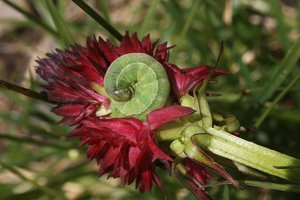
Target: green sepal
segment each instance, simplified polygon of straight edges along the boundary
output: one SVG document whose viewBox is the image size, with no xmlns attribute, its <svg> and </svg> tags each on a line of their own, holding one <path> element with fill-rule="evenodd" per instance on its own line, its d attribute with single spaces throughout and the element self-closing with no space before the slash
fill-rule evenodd
<svg viewBox="0 0 300 200">
<path fill-rule="evenodd" d="M 240 130 L 240 123 L 238 119 L 234 116 L 230 116 L 226 118 L 225 117 L 224 121 L 226 125 L 224 126 L 224 130 L 230 133 L 233 133 Z"/>
<path fill-rule="evenodd" d="M 217 173 L 222 176 L 233 184 L 236 188 L 240 188 L 240 187 L 237 181 L 234 180 L 229 173 L 224 170 L 219 164 L 215 162 L 206 154 L 193 142 L 193 138 L 195 138 L 199 135 L 194 135 L 191 140 L 185 141 L 185 145 L 184 152 L 189 158 L 198 163 L 213 170 Z M 203 134 L 198 134 L 201 135 Z"/>
<path fill-rule="evenodd" d="M 275 151 L 258 145 L 254 143 L 247 141 L 233 135 L 222 130 L 217 130 L 213 128 L 207 128 L 206 131 L 208 134 L 203 135 L 203 134 L 193 138 L 195 142 L 201 148 L 212 153 L 217 155 L 245 165 L 251 167 L 255 169 L 287 180 L 295 182 L 300 183 L 300 170 L 288 168 L 287 166 L 296 166 L 300 165 L 300 160 L 284 154 Z M 287 167 L 283 169 L 276 168 L 276 166 L 283 166 Z"/>
<path fill-rule="evenodd" d="M 238 182 L 241 184 L 249 186 L 263 188 L 275 190 L 289 192 L 295 192 L 300 193 L 300 185 L 292 184 L 283 184 L 270 182 L 266 182 L 250 180 L 242 180 Z"/>
<path fill-rule="evenodd" d="M 184 150 L 184 145 L 181 141 L 177 139 L 178 140 L 174 140 L 170 145 L 170 148 L 171 152 L 177 156 L 179 156 L 183 154 Z"/>
<path fill-rule="evenodd" d="M 159 141 L 172 141 L 177 139 L 181 137 L 181 134 L 185 127 L 183 123 L 180 121 L 173 121 L 164 125 L 157 129 L 156 136 L 156 140 Z"/>
<path fill-rule="evenodd" d="M 192 96 L 188 94 L 182 96 L 179 101 L 181 106 L 189 107 L 195 110 L 196 112 L 187 116 L 185 116 L 185 119 L 187 119 L 191 122 L 196 122 L 200 120 L 201 120 L 200 112 L 198 104 L 198 100 Z"/>
<path fill-rule="evenodd" d="M 199 107 L 200 112 L 201 120 L 198 122 L 200 126 L 205 128 L 210 127 L 212 127 L 213 123 L 212 116 L 209 105 L 207 101 L 206 88 L 208 83 L 208 79 L 205 79 L 203 82 L 203 83 L 199 90 L 199 95 L 198 99 Z"/>
<path fill-rule="evenodd" d="M 221 114 L 217 113 L 212 113 L 212 117 L 214 122 L 221 122 L 225 119 L 224 118 Z"/>
</svg>

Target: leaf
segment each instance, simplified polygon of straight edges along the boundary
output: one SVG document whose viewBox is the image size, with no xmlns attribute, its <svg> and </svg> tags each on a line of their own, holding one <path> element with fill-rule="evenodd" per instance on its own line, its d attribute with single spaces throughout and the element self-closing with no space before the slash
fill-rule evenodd
<svg viewBox="0 0 300 200">
<path fill-rule="evenodd" d="M 8 0 L 3 0 L 4 4 L 5 3 L 22 14 L 30 21 L 39 26 L 49 33 L 57 38 L 58 38 L 59 35 L 58 34 L 52 27 L 45 23 L 44 22 L 42 19 L 38 18 L 31 13 L 28 12 L 23 9 L 14 3 Z"/>
<path fill-rule="evenodd" d="M 139 33 L 142 36 L 144 36 L 149 29 L 151 30 L 151 23 L 155 17 L 154 15 L 156 10 L 157 5 L 159 4 L 160 0 L 155 0 L 151 1 L 148 2 L 151 2 L 150 8 L 148 10 L 146 15 L 144 19 L 141 27 Z"/>
<path fill-rule="evenodd" d="M 69 25 L 68 25 L 60 14 L 59 9 L 55 6 L 53 1 L 51 0 L 46 0 L 46 4 L 51 16 L 54 23 L 56 27 L 56 29 L 59 34 L 64 45 L 69 45 L 74 43 L 75 41 L 73 37 L 68 28 Z"/>
<path fill-rule="evenodd" d="M 260 127 L 260 126 L 272 110 L 279 102 L 285 95 L 288 91 L 290 91 L 295 84 L 300 80 L 300 74 L 298 74 L 285 88 L 274 100 L 268 108 L 263 111 L 259 118 L 257 120 L 255 124 L 256 129 L 257 128 Z"/>
<path fill-rule="evenodd" d="M 267 82 L 260 93 L 255 97 L 255 101 L 260 104 L 262 104 L 272 96 L 280 86 L 282 83 L 287 77 L 296 65 L 295 65 L 300 56 L 300 39 L 298 39 L 290 49 L 280 64 L 275 68 L 275 72 L 273 75 Z"/>
</svg>

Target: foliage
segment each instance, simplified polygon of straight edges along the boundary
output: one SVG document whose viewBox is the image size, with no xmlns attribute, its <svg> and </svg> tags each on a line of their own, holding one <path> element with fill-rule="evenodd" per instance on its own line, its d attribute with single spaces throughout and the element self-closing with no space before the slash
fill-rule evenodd
<svg viewBox="0 0 300 200">
<path fill-rule="evenodd" d="M 141 38 L 149 32 L 154 41 L 158 37 L 162 42 L 167 41 L 176 45 L 171 54 L 171 61 L 184 67 L 208 64 L 214 65 L 218 54 L 220 41 L 224 42 L 224 54 L 221 60 L 220 68 L 229 70 L 232 74 L 218 79 L 218 83 L 208 89 L 220 93 L 222 97 L 209 97 L 210 102 L 216 110 L 237 115 L 242 125 L 251 131 L 240 135 L 244 138 L 300 159 L 300 137 L 298 133 L 300 122 L 299 68 L 300 40 L 299 35 L 300 3 L 296 1 L 230 0 L 220 1 L 196 0 L 174 1 L 170 0 L 136 1 L 106 1 L 98 0 L 88 2 L 118 30 L 123 33 L 127 30 L 138 33 Z M 0 199 L 159 199 L 163 199 L 165 194 L 155 188 L 151 194 L 140 194 L 131 187 L 121 187 L 118 180 L 98 178 L 96 164 L 88 162 L 82 149 L 78 148 L 78 142 L 67 138 L 67 127 L 56 123 L 59 119 L 50 112 L 50 104 L 22 96 L 9 91 L 1 90 L 1 97 L 7 109 L 1 108 L 0 141 Z M 26 6 L 13 3 L 17 1 L 2 0 L 24 15 L 26 20 L 14 21 L 14 28 L 40 29 L 45 37 L 50 37 L 61 46 L 77 41 L 83 41 L 94 33 L 104 35 L 113 40 L 113 36 L 87 15 L 71 1 L 28 0 L 29 10 Z M 264 189 L 258 185 L 258 188 L 245 187 L 245 190 L 237 190 L 230 186 L 222 186 L 221 179 L 212 181 L 209 191 L 213 199 L 296 199 L 299 194 Z M 194 199 L 196 198 L 162 171 L 161 176 L 169 199 Z M 85 17 L 71 19 L 70 6 Z M 30 88 L 36 91 L 42 90 L 35 83 L 40 80 L 29 79 Z M 17 42 L 23 43 L 27 38 L 19 38 L 17 33 L 11 36 Z M 232 171 L 233 176 L 238 179 L 244 179 L 241 175 Z M 129 18 L 124 20 L 118 18 Z"/>
</svg>

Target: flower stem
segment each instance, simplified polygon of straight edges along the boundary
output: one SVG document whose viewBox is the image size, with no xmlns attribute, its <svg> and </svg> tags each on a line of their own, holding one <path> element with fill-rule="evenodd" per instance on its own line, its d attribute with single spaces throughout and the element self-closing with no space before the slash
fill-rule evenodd
<svg viewBox="0 0 300 200">
<path fill-rule="evenodd" d="M 293 166 L 300 166 L 300 160 L 275 151 L 258 145 L 235 136 L 224 131 L 209 127 L 205 129 L 208 134 L 200 134 L 194 137 L 195 142 L 202 148 L 222 157 L 232 160 L 274 176 L 280 177 L 287 180 L 295 182 L 300 183 L 300 170 Z"/>
<path fill-rule="evenodd" d="M 71 0 L 76 4 L 89 15 L 97 22 L 103 27 L 118 40 L 121 41 L 122 41 L 123 37 L 123 35 L 119 32 L 112 26 L 100 15 L 87 4 L 82 0 Z"/>
<path fill-rule="evenodd" d="M 53 103 L 51 101 L 50 102 L 46 96 L 32 90 L 22 87 L 15 85 L 11 83 L 7 82 L 3 80 L 0 80 L 0 88 L 8 89 L 9 90 L 19 93 L 32 98 L 45 101 L 49 103 Z"/>
</svg>

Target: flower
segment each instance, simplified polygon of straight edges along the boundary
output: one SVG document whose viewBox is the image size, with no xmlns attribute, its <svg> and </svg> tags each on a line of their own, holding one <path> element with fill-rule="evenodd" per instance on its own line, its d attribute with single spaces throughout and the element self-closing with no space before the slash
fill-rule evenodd
<svg viewBox="0 0 300 200">
<path fill-rule="evenodd" d="M 198 184 L 199 185 L 204 185 L 207 183 L 207 179 L 209 179 L 213 177 L 207 172 L 206 171 L 204 167 L 198 164 L 192 160 L 190 159 L 186 159 L 182 162 L 188 175 L 186 179 L 191 188 L 191 191 L 195 193 L 196 196 L 203 200 L 208 200 L 209 198 L 207 194 L 205 192 L 203 188 L 199 188 Z"/>
<path fill-rule="evenodd" d="M 168 76 L 173 94 L 178 98 L 188 93 L 198 84 L 202 82 L 212 69 L 208 66 L 200 66 L 190 69 L 181 69 L 168 61 L 169 47 L 167 43 L 159 44 L 151 42 L 149 35 L 139 40 L 136 34 L 130 35 L 127 31 L 119 47 L 115 47 L 110 41 L 104 41 L 101 37 L 88 39 L 85 48 L 77 44 L 69 47 L 65 51 L 60 50 L 47 54 L 47 58 L 39 59 L 36 71 L 47 83 L 44 87 L 49 101 L 53 102 L 58 105 L 52 111 L 63 117 L 62 122 L 74 127 L 69 136 L 81 139 L 81 146 L 86 145 L 88 158 L 96 160 L 99 166 L 99 176 L 108 173 L 110 177 L 119 177 L 123 184 L 130 184 L 135 181 L 137 187 L 141 192 L 150 191 L 154 183 L 161 187 L 162 184 L 155 172 L 155 162 L 159 161 L 165 164 L 166 168 L 170 169 L 169 165 L 173 162 L 173 158 L 165 151 L 160 149 L 155 137 L 158 128 L 168 123 L 193 113 L 193 109 L 175 104 L 179 101 L 170 97 L 167 104 L 160 108 L 156 108 L 148 112 L 145 119 L 140 119 L 133 116 L 112 117 L 111 105 L 113 101 L 104 88 L 105 75 L 112 63 L 119 58 L 130 53 L 143 53 L 155 60 L 162 65 Z M 196 182 L 203 184 L 209 176 L 203 167 L 187 158 L 183 164 L 189 174 L 196 179 L 187 179 L 192 189 L 199 198 L 205 197 L 205 193 L 196 186 Z M 223 70 L 216 70 L 215 75 L 225 74 Z"/>
<path fill-rule="evenodd" d="M 149 114 L 147 122 L 143 122 L 135 118 L 90 119 L 84 119 L 81 123 L 81 125 L 75 128 L 70 134 L 73 137 L 79 138 L 82 142 L 81 145 L 88 144 L 87 154 L 89 159 L 96 159 L 98 164 L 100 165 L 99 172 L 100 176 L 107 172 L 112 177 L 120 177 L 123 184 L 127 183 L 130 184 L 136 179 L 136 187 L 142 192 L 151 190 L 153 181 L 159 186 L 163 185 L 155 174 L 155 161 L 159 160 L 164 163 L 168 167 L 169 164 L 173 159 L 159 148 L 158 147 L 153 137 L 155 133 L 153 127 L 157 128 L 168 122 L 192 113 L 194 112 L 192 109 L 179 106 L 171 106 L 154 111 Z M 166 113 L 175 113 L 168 119 L 162 119 L 158 121 L 154 120 L 154 117 Z"/>
<path fill-rule="evenodd" d="M 190 68 L 182 69 L 178 68 L 176 65 L 172 64 L 168 64 L 167 70 L 170 75 L 170 80 L 172 83 L 173 91 L 175 95 L 179 98 L 190 92 L 194 87 L 206 79 L 211 70 L 211 66 L 199 66 Z M 217 69 L 214 73 L 214 76 L 228 74 L 228 72 L 226 71 Z"/>
</svg>

